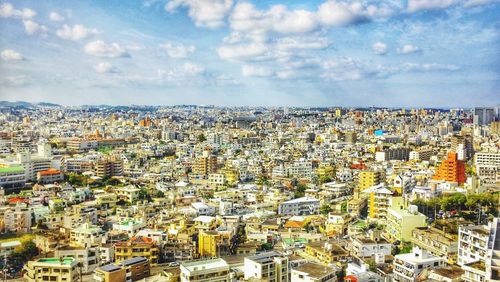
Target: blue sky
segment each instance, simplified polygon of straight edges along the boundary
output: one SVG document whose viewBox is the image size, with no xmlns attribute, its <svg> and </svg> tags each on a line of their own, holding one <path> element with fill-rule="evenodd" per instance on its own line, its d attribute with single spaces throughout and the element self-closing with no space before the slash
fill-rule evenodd
<svg viewBox="0 0 500 282">
<path fill-rule="evenodd" d="M 500 0 L 399 0 L 373 1 L 368 0 L 276 1 L 203 0 L 135 1 L 112 0 L 102 1 L 37 1 L 0 1 L 0 100 L 48 101 L 67 105 L 90 104 L 137 104 L 160 105 L 187 104 L 301 106 L 347 106 L 464 107 L 500 104 Z"/>
</svg>

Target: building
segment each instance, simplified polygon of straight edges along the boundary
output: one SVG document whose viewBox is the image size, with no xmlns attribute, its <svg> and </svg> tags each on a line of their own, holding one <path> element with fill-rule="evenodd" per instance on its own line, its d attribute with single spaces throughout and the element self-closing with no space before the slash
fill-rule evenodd
<svg viewBox="0 0 500 282">
<path fill-rule="evenodd" d="M 196 261 L 182 262 L 180 265 L 181 274 L 180 281 L 185 282 L 227 282 L 231 281 L 230 276 L 230 267 L 226 261 L 220 258 L 214 258 L 216 259 L 200 260 Z"/>
<path fill-rule="evenodd" d="M 302 197 L 284 202 L 279 205 L 278 213 L 281 215 L 305 215 L 318 214 L 320 206 L 320 201 L 314 198 L 306 197 Z"/>
<path fill-rule="evenodd" d="M 107 235 L 105 231 L 103 231 L 101 227 L 89 224 L 90 223 L 86 223 L 76 228 L 71 230 L 70 235 L 70 245 L 77 247 L 94 247 L 106 241 Z"/>
<path fill-rule="evenodd" d="M 462 184 L 466 182 L 465 161 L 458 160 L 458 156 L 456 152 L 449 152 L 447 159 L 442 161 L 442 162 L 436 170 L 435 174 L 432 178 L 435 180 L 442 180 L 446 181 L 455 182 Z"/>
<path fill-rule="evenodd" d="M 37 172 L 37 182 L 43 184 L 48 184 L 63 181 L 64 179 L 64 174 L 62 171 L 55 169 L 50 169 L 46 170 Z"/>
<path fill-rule="evenodd" d="M 229 254 L 229 248 L 231 244 L 230 242 L 230 238 L 231 233 L 227 232 L 223 233 L 218 231 L 200 231 L 198 235 L 198 252 L 201 257 L 216 257 L 222 254 Z"/>
<path fill-rule="evenodd" d="M 383 184 L 378 184 L 380 185 L 373 186 L 363 191 L 365 193 L 369 193 L 369 219 L 385 219 L 387 216 L 387 210 L 390 206 L 393 192 L 386 188 Z"/>
<path fill-rule="evenodd" d="M 291 282 L 332 282 L 337 281 L 337 268 L 322 265 L 317 263 L 312 262 L 308 262 L 296 267 L 291 269 Z"/>
<path fill-rule="evenodd" d="M 445 259 L 428 253 L 426 250 L 421 249 L 415 246 L 412 253 L 400 254 L 396 255 L 393 262 L 394 266 L 393 274 L 394 276 L 394 281 L 401 282 L 412 282 L 416 281 L 417 276 L 425 269 L 431 269 L 440 268 L 445 266 Z"/>
<path fill-rule="evenodd" d="M 139 236 L 136 236 L 125 242 L 119 242 L 115 244 L 115 262 L 119 263 L 135 257 L 142 257 L 148 259 L 149 263 L 154 264 L 158 263 L 159 255 L 159 250 L 157 246 L 151 238 Z"/>
<path fill-rule="evenodd" d="M 290 270 L 288 257 L 285 256 L 275 251 L 269 251 L 271 252 L 266 252 L 247 257 L 245 257 L 244 262 L 244 276 L 245 280 L 251 280 L 253 279 L 263 281 L 285 282 L 289 281 L 289 276 Z"/>
<path fill-rule="evenodd" d="M 359 187 L 360 191 L 364 190 L 373 186 L 380 184 L 381 180 L 381 175 L 379 171 L 361 171 L 359 174 Z"/>
<path fill-rule="evenodd" d="M 487 253 L 490 233 L 490 229 L 485 225 L 473 225 L 469 226 L 460 226 L 459 229 L 458 252 L 458 257 L 457 264 L 461 266 L 471 263 L 479 261 L 485 257 Z"/>
<path fill-rule="evenodd" d="M 0 186 L 7 190 L 14 188 L 20 188 L 24 187 L 27 180 L 25 170 L 23 166 L 17 165 L 0 165 Z"/>
<path fill-rule="evenodd" d="M 126 282 L 136 281 L 142 279 L 146 278 L 150 276 L 150 263 L 147 258 L 143 257 L 135 257 L 125 260 L 117 265 L 125 270 Z"/>
<path fill-rule="evenodd" d="M 100 282 L 125 282 L 126 280 L 126 272 L 124 268 L 117 266 L 113 264 L 107 264 L 109 265 L 102 266 L 97 268 L 94 272 L 94 273 L 93 277 L 95 281 Z"/>
<path fill-rule="evenodd" d="M 344 248 L 337 244 L 333 239 L 329 241 L 321 241 L 311 242 L 306 245 L 305 249 L 305 253 L 309 256 L 322 263 L 327 265 L 332 263 L 343 262 L 347 261 L 349 254 Z"/>
<path fill-rule="evenodd" d="M 119 176 L 123 175 L 123 161 L 121 158 L 115 157 L 107 157 L 101 159 L 97 161 L 95 168 L 97 176 L 103 178 L 107 178 L 115 176 Z"/>
<path fill-rule="evenodd" d="M 23 277 L 29 282 L 48 281 L 55 281 L 74 282 L 79 281 L 80 277 L 78 262 L 73 258 L 62 258 L 41 258 L 34 261 L 29 261 L 24 265 L 23 269 L 24 273 Z"/>
<path fill-rule="evenodd" d="M 385 235 L 389 241 L 396 241 L 407 242 L 411 241 L 412 236 L 412 232 L 415 228 L 424 227 L 426 226 L 426 216 L 418 212 L 417 206 L 410 205 L 406 210 L 402 205 L 391 206 L 387 210 L 386 222 Z"/>
<path fill-rule="evenodd" d="M 94 271 L 99 264 L 97 252 L 96 248 L 86 248 L 64 247 L 55 250 L 54 255 L 56 257 L 74 258 L 78 262 L 80 263 L 81 271 L 83 273 L 89 273 Z"/>
<path fill-rule="evenodd" d="M 351 244 L 353 253 L 353 254 L 359 258 L 370 257 L 378 255 L 391 255 L 392 244 L 383 239 L 373 238 L 369 238 L 357 237 L 352 240 Z"/>
<path fill-rule="evenodd" d="M 446 257 L 448 263 L 457 263 L 458 242 L 453 236 L 442 231 L 441 230 L 429 227 L 418 227 L 412 230 L 412 243 L 417 246 L 437 256 Z"/>
<path fill-rule="evenodd" d="M 205 151 L 204 154 L 196 159 L 194 164 L 193 165 L 192 170 L 194 174 L 202 175 L 206 176 L 210 174 L 211 173 L 216 173 L 217 171 L 217 157 L 214 155 L 209 155 L 207 151 Z"/>
<path fill-rule="evenodd" d="M 475 125 L 483 126 L 484 125 L 490 125 L 491 122 L 495 121 L 496 114 L 495 113 L 495 108 L 491 107 L 479 107 L 473 109 L 473 121 Z"/>
</svg>

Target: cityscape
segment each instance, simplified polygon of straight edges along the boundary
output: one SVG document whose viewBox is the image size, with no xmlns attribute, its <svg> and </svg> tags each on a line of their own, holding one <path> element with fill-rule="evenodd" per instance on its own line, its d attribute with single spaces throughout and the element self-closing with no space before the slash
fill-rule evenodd
<svg viewBox="0 0 500 282">
<path fill-rule="evenodd" d="M 424 0 L 390 1 L 362 0 L 261 1 L 227 0 L 61 1 L 0 1 L 0 277 L 3 281 L 108 282 L 404 282 L 500 282 L 500 32 L 500 2 L 493 0 Z"/>
</svg>

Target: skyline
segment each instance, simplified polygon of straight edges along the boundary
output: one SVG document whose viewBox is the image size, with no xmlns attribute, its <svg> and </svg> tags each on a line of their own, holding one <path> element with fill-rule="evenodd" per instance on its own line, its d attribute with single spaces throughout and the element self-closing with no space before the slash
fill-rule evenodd
<svg viewBox="0 0 500 282">
<path fill-rule="evenodd" d="M 225 106 L 314 106 L 459 107 L 497 105 L 499 101 L 499 20 L 494 16 L 500 13 L 500 2 L 495 0 L 410 0 L 404 3 L 396 1 L 287 1 L 176 0 L 172 1 L 110 1 L 66 2 L 50 1 L 0 1 L 0 74 L 0 100 L 39 102 L 46 101 L 66 105 L 98 104 L 121 105 L 152 105 L 203 104 Z"/>
</svg>

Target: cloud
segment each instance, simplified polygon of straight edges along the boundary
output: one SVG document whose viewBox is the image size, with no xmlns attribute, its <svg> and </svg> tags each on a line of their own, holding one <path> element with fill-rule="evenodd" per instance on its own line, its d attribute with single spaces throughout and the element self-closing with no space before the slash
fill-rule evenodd
<svg viewBox="0 0 500 282">
<path fill-rule="evenodd" d="M 9 87 L 20 87 L 26 85 L 28 82 L 27 77 L 23 75 L 16 75 L 12 76 L 8 76 L 1 78 L 0 79 L 0 85 L 6 86 Z"/>
<path fill-rule="evenodd" d="M 106 62 L 101 62 L 94 66 L 94 70 L 99 73 L 110 73 L 115 72 L 117 71 L 115 67 L 110 63 Z"/>
<path fill-rule="evenodd" d="M 274 71 L 267 67 L 250 65 L 243 65 L 242 68 L 242 75 L 246 77 L 270 77 L 274 75 Z"/>
<path fill-rule="evenodd" d="M 37 14 L 34 10 L 27 8 L 21 9 L 23 10 L 15 9 L 13 5 L 9 3 L 3 3 L 0 7 L 0 17 L 7 18 L 12 17 L 14 18 L 29 19 L 33 18 Z"/>
<path fill-rule="evenodd" d="M 440 71 L 455 71 L 460 70 L 460 67 L 455 65 L 449 64 L 427 63 L 420 64 L 414 63 L 406 63 L 400 67 L 401 70 L 407 72 L 419 72 Z"/>
<path fill-rule="evenodd" d="M 371 13 L 359 2 L 347 3 L 333 0 L 331 1 L 327 1 L 319 6 L 318 11 L 319 20 L 325 25 L 330 26 L 344 26 L 364 22 L 369 20 L 369 16 L 375 12 L 373 10 Z M 369 9 L 376 9 L 373 5 L 373 7 Z"/>
<path fill-rule="evenodd" d="M 69 40 L 78 41 L 86 38 L 93 35 L 98 34 L 98 30 L 94 28 L 87 28 L 84 26 L 79 24 L 73 25 L 73 27 L 69 26 L 65 24 L 61 27 L 63 28 L 57 30 L 56 33 L 58 37 Z"/>
<path fill-rule="evenodd" d="M 264 34 L 270 32 L 274 32 L 286 34 L 291 33 L 306 33 L 314 30 L 318 28 L 318 22 L 315 13 L 303 9 L 295 10 L 289 10 L 285 5 L 275 5 L 266 11 L 259 11 L 253 4 L 246 2 L 240 2 L 235 7 L 229 18 L 231 28 L 236 31 L 239 31 Z"/>
<path fill-rule="evenodd" d="M 25 30 L 28 35 L 32 35 L 37 33 L 40 32 L 44 33 L 48 31 L 48 29 L 46 26 L 38 24 L 38 23 L 32 20 L 23 20 L 23 24 L 25 28 Z"/>
<path fill-rule="evenodd" d="M 233 5 L 233 0 L 169 0 L 165 6 L 165 9 L 169 12 L 173 12 L 180 7 L 188 8 L 188 14 L 193 20 L 197 26 L 212 28 L 220 27 L 224 25 L 224 20 Z"/>
<path fill-rule="evenodd" d="M 128 57 L 129 55 L 125 48 L 116 43 L 112 43 L 108 44 L 100 40 L 87 43 L 84 47 L 84 52 L 87 54 L 99 57 L 106 57 L 110 58 L 123 57 Z"/>
<path fill-rule="evenodd" d="M 284 37 L 276 39 L 275 43 L 275 48 L 280 50 L 301 49 L 323 49 L 327 48 L 330 44 L 329 40 L 325 37 L 305 36 L 301 37 Z"/>
<path fill-rule="evenodd" d="M 177 45 L 170 43 L 166 43 L 162 45 L 160 45 L 160 48 L 165 49 L 168 55 L 172 58 L 185 58 L 189 56 L 190 54 L 194 53 L 196 49 L 195 46 L 191 45 L 187 45 L 177 44 Z"/>
<path fill-rule="evenodd" d="M 255 59 L 263 56 L 268 52 L 268 48 L 265 44 L 261 43 L 252 42 L 252 43 L 245 44 L 225 45 L 218 48 L 217 51 L 220 58 L 227 60 L 242 60 Z"/>
<path fill-rule="evenodd" d="M 3 60 L 8 61 L 16 61 L 23 60 L 24 58 L 22 54 L 18 52 L 11 49 L 4 49 L 0 54 L 0 56 Z"/>
<path fill-rule="evenodd" d="M 373 52 L 378 55 L 385 55 L 387 52 L 387 45 L 385 43 L 381 42 L 377 42 L 373 44 L 372 47 Z"/>
<path fill-rule="evenodd" d="M 424 10 L 435 10 L 444 9 L 449 7 L 457 3 L 457 0 L 408 0 L 408 12 L 413 13 Z"/>
<path fill-rule="evenodd" d="M 407 45 L 403 45 L 403 47 L 397 49 L 397 52 L 401 54 L 407 54 L 419 52 L 421 51 L 421 49 L 415 46 L 410 44 L 405 44 Z"/>
<path fill-rule="evenodd" d="M 464 7 L 469 8 L 480 6 L 488 5 L 493 4 L 500 3 L 500 0 L 469 0 L 464 2 Z"/>
<path fill-rule="evenodd" d="M 64 21 L 65 18 L 61 15 L 58 13 L 54 11 L 49 14 L 49 18 L 52 22 L 53 21 L 57 22 Z"/>
</svg>

